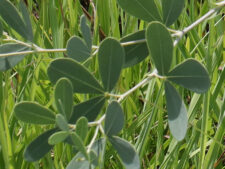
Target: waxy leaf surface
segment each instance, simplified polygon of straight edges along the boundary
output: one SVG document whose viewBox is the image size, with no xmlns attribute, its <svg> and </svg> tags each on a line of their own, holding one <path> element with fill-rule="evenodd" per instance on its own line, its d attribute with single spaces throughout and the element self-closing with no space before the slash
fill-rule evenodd
<svg viewBox="0 0 225 169">
<path fill-rule="evenodd" d="M 48 68 L 48 75 L 50 79 L 53 84 L 57 82 L 57 80 L 63 77 L 68 78 L 71 82 L 73 86 L 73 91 L 77 93 L 104 93 L 104 90 L 99 83 L 91 73 L 83 66 L 77 62 L 71 59 L 67 58 L 59 58 L 61 59 L 57 59 L 51 62 L 50 66 Z"/>
<path fill-rule="evenodd" d="M 53 146 L 51 145 L 49 145 L 48 140 L 51 135 L 57 131 L 57 129 L 52 129 L 43 133 L 30 143 L 26 148 L 24 153 L 24 157 L 26 161 L 32 162 L 40 160 L 43 156 L 51 150 Z"/>
<path fill-rule="evenodd" d="M 76 122 L 76 132 L 78 135 L 82 140 L 83 141 L 85 141 L 86 135 L 87 137 L 88 129 L 88 122 L 87 118 L 83 117 L 79 118 Z"/>
<path fill-rule="evenodd" d="M 114 101 L 109 104 L 106 112 L 105 125 L 105 134 L 109 136 L 118 134 L 121 130 L 123 128 L 124 122 L 124 116 L 123 111 L 119 103 L 115 101 Z"/>
<path fill-rule="evenodd" d="M 60 129 L 65 131 L 69 131 L 68 123 L 67 122 L 64 116 L 60 114 L 57 114 L 56 117 L 56 124 Z"/>
<path fill-rule="evenodd" d="M 178 141 L 180 141 L 185 137 L 187 129 L 188 118 L 187 115 L 187 111 L 183 102 L 181 98 L 176 90 L 169 82 L 165 82 L 165 90 L 167 106 L 168 116 L 169 127 L 172 134 Z"/>
<path fill-rule="evenodd" d="M 74 36 L 75 37 L 71 37 L 68 41 L 67 46 L 67 53 L 69 57 L 79 62 L 83 62 L 84 61 L 88 58 L 89 58 L 91 53 L 89 52 L 91 52 L 85 43 L 80 37 Z"/>
<path fill-rule="evenodd" d="M 128 44 L 130 45 L 123 46 L 125 51 L 125 59 L 124 63 L 123 68 L 130 67 L 136 64 L 137 64 L 143 60 L 149 55 L 148 48 L 146 42 L 141 42 L 143 43 Z M 136 41 L 145 39 L 145 31 L 143 30 L 128 35 L 124 37 L 120 40 L 121 43 L 133 41 Z"/>
<path fill-rule="evenodd" d="M 88 120 L 89 121 L 94 121 L 98 115 L 105 102 L 105 97 L 103 96 L 97 96 L 99 97 L 95 97 L 87 101 L 81 103 L 74 106 L 73 112 L 71 118 L 69 122 L 72 123 L 76 123 L 77 120 L 82 116 L 86 117 Z"/>
<path fill-rule="evenodd" d="M 167 78 L 167 79 L 184 87 L 188 89 L 197 93 L 203 93 L 207 91 L 209 89 L 210 85 L 210 81 L 208 73 L 204 66 L 197 61 L 193 59 L 188 59 L 178 65 L 172 70 L 168 73 Z"/>
<path fill-rule="evenodd" d="M 140 161 L 138 155 L 135 150 L 133 146 L 127 141 L 123 139 L 116 136 L 113 136 L 109 138 L 112 145 L 117 151 L 126 169 L 140 169 Z"/>
<path fill-rule="evenodd" d="M 116 84 L 118 80 L 123 66 L 125 55 L 123 47 L 120 44 L 117 40 L 111 38 L 107 38 L 100 44 L 98 58 L 99 65 L 99 69 L 101 77 L 104 87 L 106 91 L 111 91 L 114 87 Z"/>
<path fill-rule="evenodd" d="M 91 52 L 92 48 L 92 37 L 90 28 L 87 24 L 86 22 L 86 18 L 85 15 L 82 15 L 80 19 L 81 19 L 80 27 L 81 29 L 82 35 L 86 44 L 86 45 L 90 52 Z"/>
<path fill-rule="evenodd" d="M 14 109 L 15 116 L 20 120 L 27 123 L 38 124 L 54 124 L 55 122 L 55 115 L 52 111 L 48 109 L 43 106 L 33 102 L 21 102 L 17 104 L 16 105 Z"/>
<path fill-rule="evenodd" d="M 59 131 L 54 133 L 49 137 L 48 142 L 50 145 L 54 145 L 62 142 L 68 137 L 69 133 L 70 132 L 64 131 Z"/>
<path fill-rule="evenodd" d="M 171 36 L 166 27 L 162 24 L 158 22 L 153 22 L 148 25 L 146 33 L 147 44 L 149 49 L 150 55 L 152 58 L 154 62 L 155 66 L 158 71 L 158 72 L 160 75 L 164 75 L 168 73 L 171 65 L 173 52 L 173 44 Z"/>
<path fill-rule="evenodd" d="M 149 22 L 154 21 L 161 21 L 161 19 L 159 13 L 155 4 L 154 0 L 117 0 L 118 3 L 123 10 L 132 15 L 138 18 Z"/>
<path fill-rule="evenodd" d="M 175 22 L 179 16 L 182 11 L 182 10 L 184 6 L 184 0 L 162 0 L 162 4 L 163 18 L 163 23 L 164 23 L 168 26 L 169 26 Z"/>
<path fill-rule="evenodd" d="M 10 1 L 6 0 L 0 0 L 0 15 L 6 22 L 9 25 L 22 36 L 26 39 L 30 40 L 30 35 L 26 25 L 25 24 L 22 17 L 21 16 L 18 11 L 15 7 Z"/>
<path fill-rule="evenodd" d="M 63 115 L 68 121 L 70 117 L 73 109 L 73 88 L 72 84 L 69 79 L 64 78 L 62 78 L 57 81 L 54 93 L 55 101 L 56 106 L 59 113 Z"/>
<path fill-rule="evenodd" d="M 12 68 L 20 62 L 25 56 L 24 54 L 22 55 L 13 55 L 4 57 L 0 57 L 0 71 L 5 71 Z M 21 52 L 29 50 L 30 49 L 26 46 L 20 44 L 12 43 L 8 43 L 6 44 L 0 45 L 0 54 L 8 54 L 17 52 Z"/>
</svg>

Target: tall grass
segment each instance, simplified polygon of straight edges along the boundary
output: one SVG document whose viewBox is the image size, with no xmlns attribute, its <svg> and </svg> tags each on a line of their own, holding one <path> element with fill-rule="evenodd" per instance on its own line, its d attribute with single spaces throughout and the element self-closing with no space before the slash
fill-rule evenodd
<svg viewBox="0 0 225 169">
<path fill-rule="evenodd" d="M 211 89 L 204 95 L 195 94 L 184 89 L 179 88 L 179 92 L 185 101 L 188 111 L 189 123 L 187 136 L 182 142 L 178 142 L 174 139 L 170 137 L 168 126 L 164 95 L 161 82 L 156 80 L 151 81 L 147 86 L 133 93 L 122 103 L 126 116 L 126 126 L 121 134 L 122 137 L 128 140 L 135 145 L 141 159 L 142 168 L 158 168 L 172 169 L 191 168 L 206 169 L 213 168 L 222 169 L 225 165 L 225 157 L 224 153 L 225 147 L 225 87 L 224 83 L 225 75 L 225 35 L 224 37 L 225 23 L 224 15 L 220 12 L 190 31 L 178 44 L 173 57 L 173 66 L 187 58 L 195 58 L 206 65 L 211 78 Z M 59 144 L 39 162 L 31 163 L 26 162 L 23 158 L 24 147 L 47 128 L 25 124 L 16 120 L 13 114 L 13 106 L 18 102 L 25 100 L 30 100 L 38 102 L 54 110 L 51 106 L 53 101 L 53 89 L 46 73 L 47 66 L 53 58 L 66 56 L 62 53 L 48 53 L 30 55 L 12 70 L 5 72 L 0 72 L 0 169 L 28 169 L 35 169 L 39 168 L 46 169 L 61 169 L 65 167 L 75 154 L 70 145 Z M 79 19 L 84 11 L 93 18 L 89 23 L 92 28 L 94 45 L 98 45 L 105 36 L 112 36 L 118 39 L 128 34 L 146 28 L 146 23 L 124 13 L 117 5 L 115 0 L 92 0 L 88 6 L 83 1 L 82 5 L 78 0 L 48 0 L 44 1 L 40 0 L 35 1 L 31 0 L 27 0 L 30 15 L 34 32 L 34 39 L 35 43 L 44 48 L 65 48 L 68 39 L 73 35 L 80 35 L 79 24 Z M 180 30 L 189 25 L 203 15 L 212 8 L 211 1 L 190 0 L 186 1 L 185 8 L 178 20 L 171 28 Z M 124 69 L 117 90 L 123 93 L 142 80 L 145 74 L 153 69 L 151 61 L 147 59 L 139 64 L 131 68 Z M 112 150 L 111 146 L 107 146 L 105 159 L 111 160 L 105 161 L 104 168 L 122 168 L 122 165 L 117 155 Z M 89 66 L 92 72 L 98 75 L 96 64 L 97 60 L 94 57 Z M 76 94 L 74 98 L 74 102 L 78 103 L 86 99 L 83 95 Z M 4 24 L 3 24 L 9 33 L 13 33 L 16 39 L 24 40 Z M 18 7 L 18 0 L 14 0 L 13 3 Z M 94 131 L 90 131 L 90 140 Z"/>
</svg>

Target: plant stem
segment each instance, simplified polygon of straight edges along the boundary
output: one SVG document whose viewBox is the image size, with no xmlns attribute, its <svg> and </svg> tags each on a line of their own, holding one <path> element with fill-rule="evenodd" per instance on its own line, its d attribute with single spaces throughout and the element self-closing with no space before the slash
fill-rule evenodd
<svg viewBox="0 0 225 169">
<path fill-rule="evenodd" d="M 93 145 L 97 137 L 99 129 L 100 129 L 100 125 L 98 125 L 95 130 L 94 136 L 93 136 L 91 141 L 89 145 L 87 147 L 87 153 L 89 153 L 90 152 Z"/>
</svg>

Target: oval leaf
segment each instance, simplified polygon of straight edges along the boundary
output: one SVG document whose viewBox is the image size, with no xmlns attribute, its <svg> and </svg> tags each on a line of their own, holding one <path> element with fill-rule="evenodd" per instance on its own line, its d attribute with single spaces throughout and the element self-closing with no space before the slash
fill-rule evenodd
<svg viewBox="0 0 225 169">
<path fill-rule="evenodd" d="M 81 18 L 80 28 L 81 28 L 82 35 L 85 41 L 86 45 L 90 52 L 91 52 L 92 48 L 92 39 L 90 27 L 86 24 L 86 19 L 85 15 L 82 15 Z"/>
<path fill-rule="evenodd" d="M 207 91 L 209 89 L 210 85 L 210 81 L 208 73 L 204 66 L 197 61 L 193 59 L 188 59 L 183 62 L 175 67 L 174 69 L 169 72 L 167 79 L 184 87 L 197 93 L 203 93 Z"/>
<path fill-rule="evenodd" d="M 25 56 L 26 55 L 11 55 L 13 56 L 1 57 L 0 58 L 0 71 L 5 71 L 12 68 L 20 62 Z M 30 49 L 26 46 L 20 44 L 12 43 L 8 43 L 6 44 L 0 45 L 0 54 L 8 54 L 17 52 L 21 52 L 29 50 Z"/>
<path fill-rule="evenodd" d="M 179 16 L 182 11 L 182 10 L 184 6 L 184 0 L 162 0 L 162 4 L 163 18 L 163 22 L 168 26 L 169 26 L 174 23 Z"/>
<path fill-rule="evenodd" d="M 171 36 L 166 27 L 162 24 L 158 22 L 153 22 L 148 25 L 146 33 L 147 44 L 150 52 L 150 54 L 153 59 L 156 69 L 157 69 L 159 74 L 162 75 L 163 75 L 167 74 L 170 68 L 172 60 L 173 48 L 173 44 Z"/>
<path fill-rule="evenodd" d="M 184 104 L 175 88 L 168 82 L 165 82 L 165 90 L 167 106 L 168 116 L 169 127 L 172 134 L 178 141 L 180 141 L 185 137 L 187 129 L 187 125 L 188 121 L 187 112 Z"/>
<path fill-rule="evenodd" d="M 22 102 L 17 104 L 16 103 L 14 110 L 15 115 L 18 119 L 24 121 L 22 122 L 37 124 L 54 124 L 55 122 L 55 117 L 54 113 L 50 110 L 36 103 L 32 102 Z"/>
<path fill-rule="evenodd" d="M 9 25 L 22 36 L 26 39 L 30 40 L 29 39 L 29 35 L 28 35 L 26 26 L 23 20 L 18 11 L 15 7 L 10 1 L 6 0 L 0 0 L 0 15 L 5 21 L 8 25 Z"/>
<path fill-rule="evenodd" d="M 109 138 L 109 139 L 112 145 L 117 151 L 126 169 L 140 169 L 140 161 L 138 155 L 135 150 L 134 148 L 128 141 L 124 140 L 123 139 L 116 136 L 113 136 Z"/>
<path fill-rule="evenodd" d="M 59 58 L 61 59 L 57 59 L 51 62 L 50 66 L 48 68 L 48 75 L 52 83 L 56 83 L 58 79 L 62 78 L 63 77 L 68 78 L 72 83 L 73 87 L 73 91 L 77 93 L 104 93 L 103 89 L 104 90 L 98 82 L 90 72 L 83 66 L 77 62 L 71 59 L 67 58 Z"/>
<path fill-rule="evenodd" d="M 70 117 L 73 109 L 73 88 L 72 84 L 69 79 L 63 78 L 62 78 L 57 81 L 54 93 L 55 101 L 56 106 L 58 111 L 59 111 L 68 121 Z"/>
<path fill-rule="evenodd" d="M 155 4 L 154 0 L 117 0 L 118 4 L 122 7 L 121 8 L 130 14 L 138 18 L 149 22 L 152 21 L 161 21 L 161 19 L 159 13 Z"/>
<path fill-rule="evenodd" d="M 100 44 L 99 51 L 98 59 L 99 65 L 99 69 L 103 84 L 106 91 L 111 91 L 114 87 L 118 80 L 123 66 L 125 55 L 123 47 L 120 44 L 117 40 L 111 38 L 107 38 Z"/>
<path fill-rule="evenodd" d="M 99 97 L 95 97 L 89 100 L 76 105 L 77 106 L 74 106 L 73 112 L 69 121 L 71 123 L 76 123 L 77 120 L 82 116 L 86 117 L 88 120 L 89 121 L 94 121 L 98 115 L 105 102 L 105 97 L 103 96 L 97 96 Z"/>
<path fill-rule="evenodd" d="M 69 57 L 79 62 L 83 62 L 84 61 L 88 58 L 90 57 L 91 51 L 86 45 L 85 43 L 80 37 L 74 36 L 75 37 L 71 37 L 68 41 L 67 46 L 67 53 Z"/>
<path fill-rule="evenodd" d="M 105 125 L 105 134 L 109 136 L 118 134 L 123 127 L 124 123 L 124 114 L 122 109 L 119 103 L 115 101 L 114 101 L 109 104 L 109 105 L 106 112 Z"/>
<path fill-rule="evenodd" d="M 32 162 L 40 160 L 44 155 L 50 151 L 53 146 L 48 144 L 48 140 L 51 135 L 58 130 L 56 129 L 52 129 L 45 132 L 39 136 L 27 146 L 24 153 L 24 157 L 26 161 Z"/>
<path fill-rule="evenodd" d="M 149 55 L 148 48 L 146 42 L 142 42 L 144 43 L 138 43 L 130 45 L 124 46 L 125 54 L 125 62 L 123 66 L 123 68 L 129 67 L 134 65 L 137 64 L 143 60 Z M 120 42 L 122 43 L 126 42 L 142 40 L 145 39 L 145 32 L 146 31 L 142 30 L 126 36 L 121 39 Z"/>
<path fill-rule="evenodd" d="M 56 123 L 58 127 L 62 130 L 67 131 L 69 130 L 69 127 L 67 122 L 64 116 L 60 114 L 57 114 L 56 117 Z"/>
<path fill-rule="evenodd" d="M 81 152 L 87 160 L 89 159 L 86 149 L 84 145 L 84 144 L 81 139 L 77 134 L 73 132 L 74 133 L 70 133 L 70 137 L 72 141 L 75 146 L 75 148 Z"/>
<path fill-rule="evenodd" d="M 78 119 L 76 123 L 76 132 L 78 135 L 82 140 L 83 141 L 85 141 L 86 135 L 87 137 L 88 129 L 88 122 L 87 118 L 83 117 L 82 117 Z"/>
<path fill-rule="evenodd" d="M 68 137 L 69 133 L 66 131 L 60 131 L 58 132 L 57 132 L 53 134 L 49 137 L 48 142 L 50 145 L 54 145 L 62 142 Z"/>
</svg>

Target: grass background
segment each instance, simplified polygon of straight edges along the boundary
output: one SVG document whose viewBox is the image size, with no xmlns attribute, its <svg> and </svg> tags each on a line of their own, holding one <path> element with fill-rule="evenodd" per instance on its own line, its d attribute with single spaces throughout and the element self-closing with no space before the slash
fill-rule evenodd
<svg viewBox="0 0 225 169">
<path fill-rule="evenodd" d="M 122 104 L 126 117 L 126 123 L 121 135 L 135 146 L 141 158 L 142 168 L 163 168 L 167 169 L 196 168 L 215 168 L 220 169 L 225 168 L 225 104 L 224 100 L 225 96 L 224 84 L 225 74 L 225 38 L 224 34 L 225 26 L 223 10 L 189 32 L 177 45 L 174 54 L 172 67 L 188 58 L 195 58 L 207 67 L 211 80 L 211 88 L 205 95 L 196 94 L 182 88 L 178 88 L 179 92 L 184 100 L 188 110 L 189 122 L 187 136 L 183 141 L 178 142 L 171 137 L 168 127 L 164 94 L 161 88 L 162 83 L 157 80 L 153 80 L 146 86 L 130 95 Z M 25 124 L 17 120 L 13 115 L 13 108 L 16 103 L 24 100 L 35 101 L 52 109 L 53 97 L 53 87 L 47 77 L 46 70 L 52 59 L 67 56 L 63 53 L 30 55 L 12 70 L 5 72 L 0 72 L 0 168 L 31 169 L 41 168 L 46 169 L 64 169 L 74 155 L 70 145 L 60 144 L 56 145 L 53 151 L 36 163 L 29 163 L 23 160 L 24 149 L 33 139 L 52 126 L 38 126 Z M 91 18 L 89 24 L 92 28 L 94 45 L 98 45 L 104 37 L 112 36 L 118 39 L 128 34 L 145 28 L 147 24 L 127 14 L 117 6 L 116 0 L 95 0 L 91 1 L 85 0 L 35 0 L 26 0 L 32 23 L 34 34 L 34 42 L 42 48 L 65 48 L 68 39 L 74 35 L 81 36 L 79 28 L 80 16 L 84 13 Z M 177 22 L 170 28 L 180 30 L 192 23 L 209 10 L 214 7 L 210 1 L 196 0 L 185 1 L 185 7 Z M 119 93 L 123 93 L 142 80 L 145 74 L 153 69 L 152 61 L 148 58 L 141 63 L 131 68 L 124 69 L 116 89 Z M 114 169 L 123 168 L 121 162 L 109 144 L 105 156 L 105 167 Z M 98 77 L 97 61 L 95 56 L 88 64 L 88 68 Z M 17 39 L 24 40 L 11 29 L 3 22 L 4 30 Z M 73 102 L 78 103 L 85 100 L 90 96 L 76 94 Z M 12 1 L 18 8 L 19 0 Z M 89 131 L 89 139 L 93 134 L 93 130 Z M 147 130 L 147 121 L 151 130 Z M 142 136 L 146 131 L 147 137 Z"/>
</svg>

